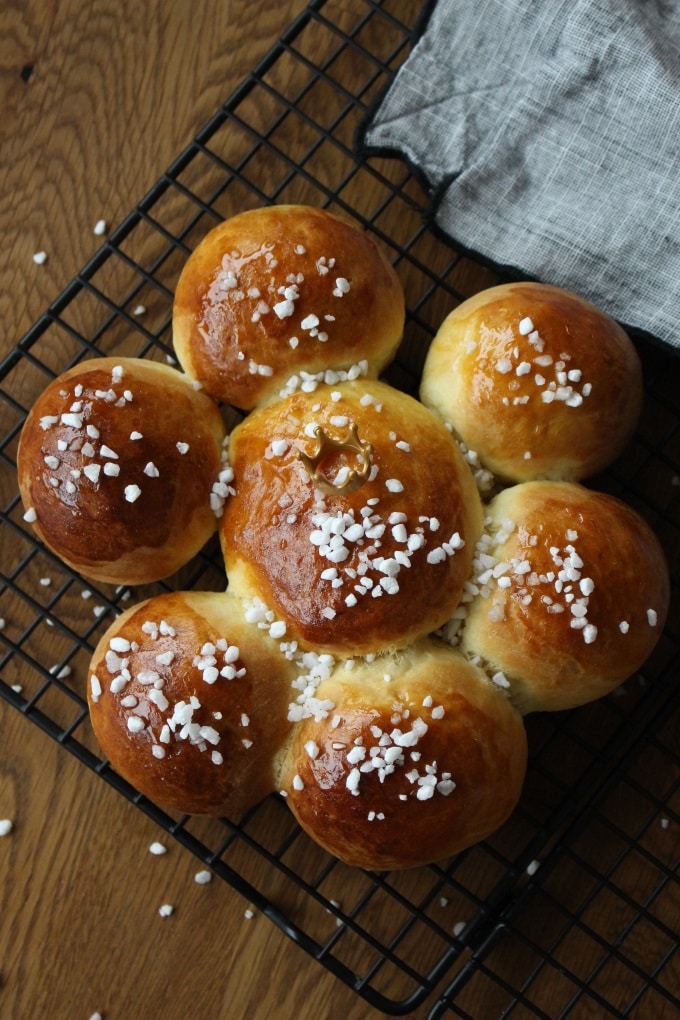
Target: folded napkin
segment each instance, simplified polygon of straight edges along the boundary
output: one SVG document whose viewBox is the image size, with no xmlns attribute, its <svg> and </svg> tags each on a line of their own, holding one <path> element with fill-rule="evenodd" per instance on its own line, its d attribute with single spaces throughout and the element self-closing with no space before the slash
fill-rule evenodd
<svg viewBox="0 0 680 1020">
<path fill-rule="evenodd" d="M 632 330 L 640 330 L 680 351 L 680 0 L 438 0 L 421 37 L 362 130 L 361 147 L 366 154 L 389 151 L 403 156 L 424 175 L 431 190 L 435 223 L 458 245 L 510 271 L 579 292 Z"/>
</svg>

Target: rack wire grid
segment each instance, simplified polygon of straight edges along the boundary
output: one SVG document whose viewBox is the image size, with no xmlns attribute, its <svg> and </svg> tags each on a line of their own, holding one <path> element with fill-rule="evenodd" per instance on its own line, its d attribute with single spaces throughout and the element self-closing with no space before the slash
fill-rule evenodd
<svg viewBox="0 0 680 1020">
<path fill-rule="evenodd" d="M 173 816 L 133 791 L 102 758 L 90 729 L 85 699 L 86 666 L 97 640 L 130 598 L 138 600 L 171 588 L 220 588 L 226 580 L 216 544 L 169 581 L 134 590 L 91 585 L 52 556 L 24 525 L 16 480 L 16 451 L 23 420 L 35 397 L 53 377 L 84 358 L 106 355 L 172 359 L 171 314 L 174 284 L 189 252 L 216 222 L 247 207 L 276 202 L 308 203 L 341 210 L 374 234 L 390 254 L 404 286 L 408 310 L 404 342 L 385 378 L 415 394 L 427 345 L 445 315 L 460 299 L 503 278 L 474 257 L 456 250 L 427 224 L 428 195 L 410 169 L 397 158 L 363 159 L 355 153 L 356 131 L 416 38 L 423 5 L 419 0 L 313 2 L 0 365 L 2 523 L 0 613 L 4 620 L 0 691 L 3 698 L 126 797 L 240 893 L 310 955 L 383 1013 L 402 1015 L 427 1007 L 430 1017 L 649 1018 L 676 1020 L 680 1012 L 677 946 L 678 918 L 678 619 L 680 531 L 680 452 L 678 362 L 644 338 L 637 339 L 646 378 L 646 403 L 638 431 L 625 456 L 593 484 L 628 501 L 651 523 L 665 547 L 672 573 L 672 608 L 664 634 L 647 667 L 613 695 L 575 711 L 527 717 L 530 760 L 524 795 L 511 820 L 490 839 L 444 862 L 405 872 L 375 874 L 348 868 L 330 857 L 301 832 L 281 798 L 272 797 L 237 821 Z M 46 626 L 52 659 L 46 660 Z"/>
</svg>

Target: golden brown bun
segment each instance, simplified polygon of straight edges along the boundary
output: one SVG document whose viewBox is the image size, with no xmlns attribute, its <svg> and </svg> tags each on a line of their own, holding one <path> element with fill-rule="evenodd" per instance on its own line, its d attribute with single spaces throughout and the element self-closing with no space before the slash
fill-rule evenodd
<svg viewBox="0 0 680 1020">
<path fill-rule="evenodd" d="M 371 238 L 357 226 L 322 209 L 290 204 L 248 210 L 213 228 L 188 258 L 176 288 L 173 317 L 174 346 L 180 363 L 190 377 L 201 381 L 209 395 L 247 411 L 282 389 L 291 377 L 302 372 L 313 374 L 346 368 L 365 360 L 368 374 L 375 377 L 392 358 L 402 337 L 404 321 L 404 294 L 393 268 Z"/>
<path fill-rule="evenodd" d="M 482 528 L 482 507 L 472 474 L 446 428 L 417 401 L 379 381 L 364 381 L 319 387 L 313 394 L 298 393 L 255 411 L 231 433 L 229 452 L 237 492 L 228 500 L 219 529 L 231 589 L 243 597 L 261 599 L 286 625 L 288 635 L 306 647 L 340 656 L 378 652 L 439 628 L 455 608 L 469 574 L 474 547 Z M 343 439 L 350 423 L 356 423 L 358 439 L 372 445 L 369 479 L 353 492 L 321 493 L 297 456 L 300 450 L 311 456 L 316 446 L 310 430 L 320 424 L 333 439 Z M 346 456 L 329 454 L 323 469 L 332 479 Z"/>
<path fill-rule="evenodd" d="M 88 699 L 93 728 L 103 751 L 116 771 L 142 793 L 159 804 L 178 811 L 205 814 L 238 814 L 276 788 L 274 761 L 289 728 L 287 710 L 294 669 L 278 651 L 276 642 L 244 620 L 242 604 L 224 593 L 183 592 L 162 595 L 143 602 L 122 614 L 101 639 L 93 655 L 88 684 Z"/>
<path fill-rule="evenodd" d="M 350 865 L 379 870 L 408 868 L 449 856 L 486 837 L 506 820 L 519 799 L 526 767 L 526 738 L 522 718 L 499 688 L 455 650 L 429 637 L 394 655 L 377 657 L 372 663 L 357 660 L 351 670 L 341 664 L 316 692 L 335 706 L 324 720 L 305 719 L 296 728 L 282 767 L 281 784 L 288 803 L 303 828 L 328 851 Z"/>
<path fill-rule="evenodd" d="M 643 400 L 640 361 L 628 336 L 613 319 L 575 295 L 552 286 L 522 281 L 490 288 L 461 303 L 443 322 L 428 352 L 420 390 L 421 400 L 450 424 L 466 446 L 478 455 L 483 465 L 504 480 L 521 481 L 543 478 L 577 480 L 592 476 L 612 462 L 628 442 L 636 426 Z"/>
<path fill-rule="evenodd" d="M 169 576 L 187 562 L 215 532 L 216 516 L 211 504 L 211 491 L 220 474 L 225 428 L 217 405 L 176 370 L 147 360 L 101 358 L 80 363 L 57 378 L 41 393 L 24 423 L 18 453 L 18 479 L 22 500 L 39 538 L 68 565 L 89 578 L 112 583 L 139 584 Z"/>
<path fill-rule="evenodd" d="M 510 684 L 510 697 L 522 712 L 571 708 L 606 695 L 636 671 L 649 656 L 660 635 L 668 611 L 670 584 L 667 566 L 658 541 L 646 522 L 632 509 L 612 496 L 590 491 L 577 483 L 533 482 L 511 486 L 493 499 L 488 508 L 488 530 L 494 541 L 485 544 L 477 564 L 479 594 L 470 603 L 462 634 L 461 649 L 470 656 L 480 656 L 492 673 L 500 669 Z"/>
</svg>

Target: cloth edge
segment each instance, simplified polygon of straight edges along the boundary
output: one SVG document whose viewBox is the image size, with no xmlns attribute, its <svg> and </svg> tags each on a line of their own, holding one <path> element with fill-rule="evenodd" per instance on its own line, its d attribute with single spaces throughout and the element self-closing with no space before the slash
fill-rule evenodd
<svg viewBox="0 0 680 1020">
<path fill-rule="evenodd" d="M 506 264 L 463 242 L 452 232 L 439 224 L 437 217 L 445 195 L 458 175 L 450 174 L 434 185 L 426 172 L 410 158 L 407 152 L 397 147 L 378 145 L 368 142 L 367 135 L 401 67 L 411 56 L 414 48 L 426 31 L 438 0 L 427 0 L 412 30 L 409 53 L 401 64 L 389 74 L 385 83 L 375 95 L 355 129 L 353 143 L 354 156 L 359 160 L 366 160 L 372 157 L 398 160 L 406 166 L 426 195 L 427 201 L 422 210 L 422 222 L 441 240 L 454 248 L 464 256 L 471 258 L 484 267 L 509 279 L 552 283 L 556 281 L 542 279 L 515 265 Z M 675 344 L 637 326 L 626 322 L 617 316 L 613 316 L 632 338 L 637 338 L 650 344 L 673 359 L 680 359 L 680 341 Z"/>
</svg>

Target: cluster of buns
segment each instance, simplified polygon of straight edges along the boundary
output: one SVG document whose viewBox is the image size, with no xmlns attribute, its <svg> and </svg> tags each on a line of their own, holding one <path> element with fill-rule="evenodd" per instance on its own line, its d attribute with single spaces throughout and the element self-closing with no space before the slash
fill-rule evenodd
<svg viewBox="0 0 680 1020">
<path fill-rule="evenodd" d="M 278 790 L 302 826 L 321 845 L 350 865 L 378 869 L 410 867 L 453 854 L 490 834 L 508 818 L 521 794 L 527 759 L 525 713 L 576 706 L 607 694 L 639 668 L 658 640 L 668 607 L 669 581 L 663 554 L 649 526 L 631 508 L 580 483 L 615 458 L 634 430 L 641 403 L 640 365 L 630 340 L 614 322 L 572 294 L 533 283 L 493 288 L 463 303 L 444 321 L 427 354 L 420 401 L 378 380 L 402 339 L 405 300 L 395 271 L 369 236 L 351 223 L 318 208 L 278 206 L 242 213 L 211 231 L 188 259 L 176 289 L 173 330 L 181 371 L 143 361 L 99 359 L 76 366 L 46 388 L 27 418 L 18 453 L 19 482 L 28 520 L 51 549 L 87 577 L 133 585 L 176 571 L 217 530 L 229 581 L 225 592 L 176 592 L 147 599 L 118 616 L 95 648 L 87 684 L 92 725 L 110 763 L 144 795 L 179 812 L 236 815 Z M 219 404 L 250 412 L 227 436 Z"/>
</svg>

